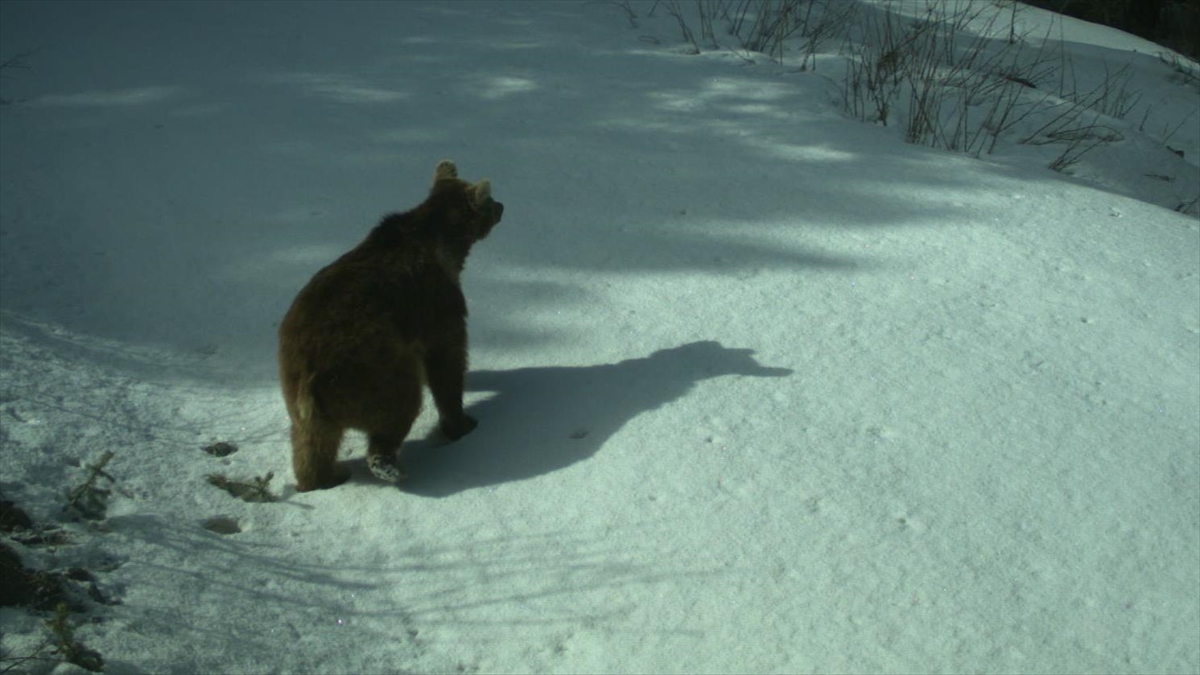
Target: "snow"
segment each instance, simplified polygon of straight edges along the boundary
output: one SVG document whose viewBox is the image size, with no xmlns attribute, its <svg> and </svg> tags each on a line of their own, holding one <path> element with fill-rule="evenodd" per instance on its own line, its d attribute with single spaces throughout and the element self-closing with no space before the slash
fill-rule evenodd
<svg viewBox="0 0 1200 675">
<path fill-rule="evenodd" d="M 1019 129 L 981 158 L 903 143 L 900 130 L 849 120 L 840 109 L 844 60 L 825 44 L 812 73 L 729 47 L 688 56 L 673 18 L 642 3 L 636 29 L 614 3 L 0 3 L 0 58 L 31 49 L 26 70 L 4 71 L 0 160 L 0 490 L 41 523 L 62 526 L 72 543 L 54 548 L 12 544 L 30 567 L 89 567 L 113 605 L 94 604 L 75 632 L 115 672 L 1196 672 L 1200 667 L 1200 230 L 1196 216 L 1171 210 L 1200 192 L 1200 100 L 1148 42 L 1025 7 L 1018 16 L 1029 34 L 1063 37 L 1083 89 L 1129 62 L 1141 100 L 1124 120 L 1105 120 L 1124 137 L 1087 154 L 1067 175 L 1045 167 L 1062 148 L 1016 144 Z M 353 480 L 331 491 L 294 492 L 285 414 L 274 373 L 275 326 L 297 290 L 316 270 L 359 241 L 382 214 L 418 203 L 440 158 L 453 158 L 466 178 L 489 177 L 506 218 L 472 254 L 463 282 L 471 306 L 470 408 L 481 426 L 453 445 L 437 439 L 430 405 L 404 451 L 410 479 L 398 491 L 369 477 L 361 435 L 342 448 Z M 106 450 L 115 482 L 104 521 L 72 521 L 62 512 L 67 493 Z M 3 659 L 30 653 L 46 633 L 36 613 L 2 608 Z M 243 503 L 205 481 L 212 472 L 243 480 L 271 473 L 276 503 Z M 240 448 L 222 459 L 200 451 L 217 440 Z M 202 527 L 215 517 L 241 529 L 223 536 Z"/>
</svg>

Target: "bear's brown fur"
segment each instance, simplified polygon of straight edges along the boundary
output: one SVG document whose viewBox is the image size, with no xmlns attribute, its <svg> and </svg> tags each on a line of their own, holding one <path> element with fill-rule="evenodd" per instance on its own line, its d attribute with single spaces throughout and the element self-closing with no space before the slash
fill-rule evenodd
<svg viewBox="0 0 1200 675">
<path fill-rule="evenodd" d="M 291 424 L 294 474 L 300 491 L 335 487 L 349 475 L 335 463 L 344 430 L 358 429 L 368 434 L 368 467 L 376 476 L 393 482 L 404 478 L 397 453 L 420 410 L 423 382 L 429 386 L 439 414 L 441 431 L 451 439 L 458 439 L 474 429 L 477 422 L 463 411 L 463 391 L 467 360 L 466 303 L 458 280 L 473 243 L 485 237 L 501 218 L 504 205 L 492 199 L 488 180 L 472 184 L 458 179 L 456 166 L 446 159 L 437 165 L 428 198 L 409 212 L 387 215 L 359 245 L 317 273 L 297 296 L 279 327 L 279 366 L 283 393 Z"/>
</svg>

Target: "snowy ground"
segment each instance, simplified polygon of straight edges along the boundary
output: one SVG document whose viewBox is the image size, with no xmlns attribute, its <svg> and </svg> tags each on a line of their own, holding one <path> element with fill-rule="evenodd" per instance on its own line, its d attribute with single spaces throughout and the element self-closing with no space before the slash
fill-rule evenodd
<svg viewBox="0 0 1200 675">
<path fill-rule="evenodd" d="M 1071 20 L 1052 24 L 1082 80 L 1129 62 L 1143 101 L 1118 126 L 1124 139 L 1091 151 L 1068 175 L 1045 168 L 1059 148 L 1006 143 L 980 159 L 903 143 L 898 130 L 849 120 L 840 108 L 844 63 L 827 44 L 814 74 L 729 48 L 687 56 L 675 20 L 640 4 L 637 29 L 615 3 L 5 3 L 0 4 L 0 57 L 37 49 L 3 77 L 0 171 L 0 490 L 42 524 L 64 527 L 69 545 L 15 547 L 31 568 L 88 567 L 111 605 L 93 604 L 75 632 L 115 672 L 1196 672 L 1200 667 L 1200 230 L 1196 217 L 1171 210 L 1197 194 L 1200 93 L 1177 80 L 1151 43 Z M 473 435 L 448 446 L 427 435 L 436 420 L 423 415 L 405 454 L 411 480 L 398 491 L 369 477 L 359 436 L 342 450 L 355 478 L 333 491 L 294 493 L 284 410 L 274 377 L 274 328 L 292 296 L 314 271 L 357 242 L 383 213 L 418 203 L 437 160 L 449 157 L 468 178 L 490 177 L 506 218 L 474 252 L 463 280 L 471 308 Z M 106 450 L 115 482 L 103 521 L 70 521 L 61 508 Z M 37 648 L 44 614 L 0 609 L 4 664 Z M 213 472 L 244 480 L 271 472 L 276 503 L 243 503 L 205 481 Z M 216 440 L 237 444 L 239 452 L 219 459 L 200 450 Z M 1019 18 L 1035 34 L 1051 15 L 1025 8 Z M 53 660 L 20 666 L 47 673 Z"/>
</svg>

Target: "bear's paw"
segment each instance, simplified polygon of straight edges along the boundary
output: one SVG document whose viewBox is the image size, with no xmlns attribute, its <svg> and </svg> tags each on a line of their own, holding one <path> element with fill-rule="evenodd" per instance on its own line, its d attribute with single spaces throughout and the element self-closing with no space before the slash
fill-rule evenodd
<svg viewBox="0 0 1200 675">
<path fill-rule="evenodd" d="M 367 458 L 367 464 L 368 468 L 374 476 L 386 482 L 397 483 L 402 481 L 407 477 L 405 473 L 394 459 L 387 458 L 381 455 L 369 455 Z"/>
</svg>

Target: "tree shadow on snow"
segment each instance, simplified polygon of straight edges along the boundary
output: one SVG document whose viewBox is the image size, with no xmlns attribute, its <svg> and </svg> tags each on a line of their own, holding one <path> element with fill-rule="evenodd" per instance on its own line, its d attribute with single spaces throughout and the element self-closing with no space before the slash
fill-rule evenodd
<svg viewBox="0 0 1200 675">
<path fill-rule="evenodd" d="M 469 406 L 469 412 L 481 422 L 476 431 L 458 442 L 446 445 L 427 438 L 406 444 L 402 457 L 410 478 L 401 486 L 407 493 L 442 498 L 469 489 L 522 480 L 558 470 L 593 456 L 615 432 L 635 416 L 658 408 L 684 396 L 699 381 L 720 376 L 786 377 L 794 372 L 788 369 L 764 367 L 754 360 L 751 349 L 729 349 L 714 341 L 702 341 L 656 352 L 645 358 L 629 359 L 615 364 L 571 367 L 537 367 L 503 371 L 475 371 L 468 374 L 468 385 L 472 391 L 495 392 L 492 397 Z"/>
</svg>

